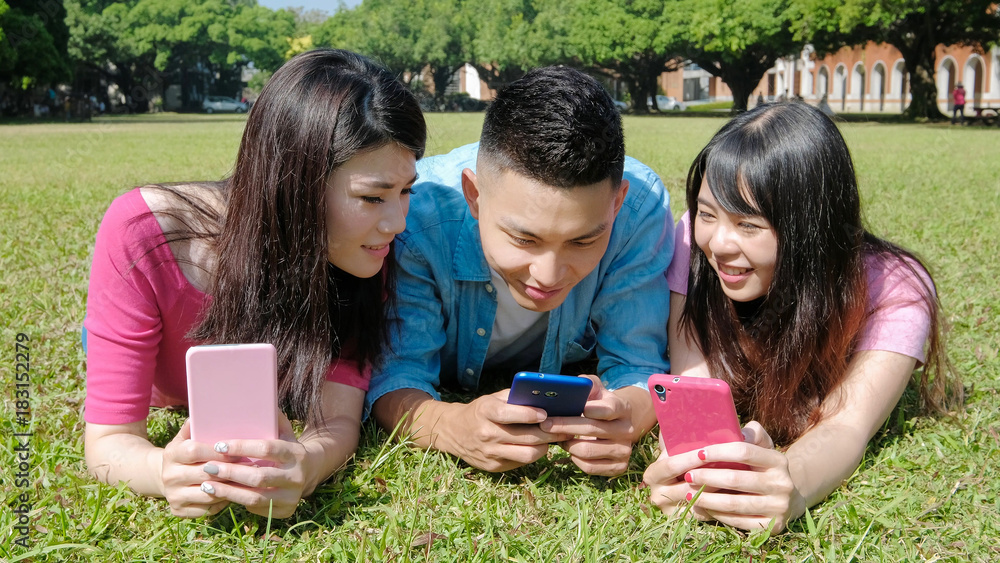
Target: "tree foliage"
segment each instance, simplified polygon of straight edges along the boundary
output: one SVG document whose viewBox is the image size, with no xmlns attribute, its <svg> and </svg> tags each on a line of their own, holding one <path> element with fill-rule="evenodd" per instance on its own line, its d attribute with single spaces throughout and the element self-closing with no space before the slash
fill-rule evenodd
<svg viewBox="0 0 1000 563">
<path fill-rule="evenodd" d="M 571 62 L 565 39 L 570 23 L 566 0 L 484 0 L 480 2 L 466 4 L 467 17 L 471 22 L 472 35 L 470 62 L 490 88 L 497 89 L 503 85 L 519 78 L 529 70 L 537 67 Z"/>
<path fill-rule="evenodd" d="M 661 0 L 574 0 L 567 32 L 567 41 L 580 61 L 595 71 L 612 73 L 621 78 L 632 97 L 634 112 L 647 113 L 646 98 L 656 99 L 657 82 L 662 72 L 678 69 L 678 62 L 670 35 L 663 31 L 673 17 L 667 9 L 669 3 Z"/>
<path fill-rule="evenodd" d="M 79 64 L 117 84 L 139 110 L 150 97 L 160 92 L 167 78 L 182 83 L 183 102 L 188 103 L 192 88 L 203 90 L 205 83 L 191 72 L 230 77 L 226 84 L 233 90 L 238 88 L 238 70 L 250 61 L 259 69 L 273 70 L 282 64 L 289 49 L 288 38 L 295 33 L 295 14 L 288 11 L 274 11 L 257 5 L 256 0 L 66 0 L 67 14 L 66 20 L 70 29 L 69 54 Z"/>
<path fill-rule="evenodd" d="M 798 53 L 806 42 L 796 36 L 789 8 L 789 0 L 667 0 L 667 10 L 672 16 L 666 21 L 666 31 L 671 37 L 670 42 L 678 53 L 724 81 L 733 93 L 733 111 L 744 111 L 753 90 L 767 71 L 781 58 Z"/>
<path fill-rule="evenodd" d="M 70 66 L 66 55 L 68 32 L 64 19 L 66 14 L 62 2 L 55 0 L 2 0 L 0 4 L 0 81 L 10 84 L 19 92 L 31 87 L 68 79 L 70 75 Z"/>
</svg>

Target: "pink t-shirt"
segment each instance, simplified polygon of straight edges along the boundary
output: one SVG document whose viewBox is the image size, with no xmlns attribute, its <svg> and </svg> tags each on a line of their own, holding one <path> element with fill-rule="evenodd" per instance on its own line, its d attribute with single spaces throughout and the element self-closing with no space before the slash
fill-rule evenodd
<svg viewBox="0 0 1000 563">
<path fill-rule="evenodd" d="M 878 350 L 894 352 L 914 358 L 921 363 L 925 361 L 924 346 L 929 336 L 930 324 L 930 315 L 924 298 L 923 283 L 929 288 L 933 287 L 930 279 L 919 265 L 913 264 L 923 278 L 923 282 L 902 262 L 894 256 L 867 255 L 865 261 L 868 282 L 869 304 L 869 318 L 860 335 L 854 351 L 865 350 Z M 690 265 L 691 246 L 689 213 L 685 213 L 675 228 L 675 244 L 673 257 L 666 274 L 669 287 L 672 292 L 686 295 Z"/>
<path fill-rule="evenodd" d="M 187 349 L 197 343 L 185 338 L 212 298 L 191 285 L 178 266 L 157 221 L 137 187 L 114 200 L 105 215 L 97 234 L 90 277 L 85 326 L 87 333 L 87 389 L 85 403 L 85 421 L 97 424 L 123 424 L 147 419 L 150 406 L 187 405 L 185 354 Z M 357 362 L 349 359 L 337 359 L 331 366 L 326 380 L 368 390 L 370 368 L 360 369 Z"/>
</svg>

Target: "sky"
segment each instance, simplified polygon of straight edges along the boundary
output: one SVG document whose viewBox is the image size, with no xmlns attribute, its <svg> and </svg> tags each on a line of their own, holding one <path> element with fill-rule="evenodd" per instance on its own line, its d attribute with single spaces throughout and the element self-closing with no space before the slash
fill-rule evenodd
<svg viewBox="0 0 1000 563">
<path fill-rule="evenodd" d="M 259 5 L 265 6 L 272 9 L 278 9 L 288 7 L 302 7 L 307 10 L 322 10 L 332 15 L 337 9 L 339 4 L 338 0 L 258 0 Z M 361 0 L 344 0 L 344 4 L 348 7 L 353 7 L 361 3 Z"/>
</svg>

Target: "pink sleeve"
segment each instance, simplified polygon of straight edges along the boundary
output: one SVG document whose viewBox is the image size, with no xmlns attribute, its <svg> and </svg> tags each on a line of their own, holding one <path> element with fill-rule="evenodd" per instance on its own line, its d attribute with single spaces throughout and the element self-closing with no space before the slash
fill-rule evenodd
<svg viewBox="0 0 1000 563">
<path fill-rule="evenodd" d="M 106 212 L 97 234 L 90 276 L 85 324 L 87 332 L 87 365 L 85 421 L 99 424 L 122 424 L 146 419 L 149 411 L 158 346 L 161 338 L 161 321 L 152 285 L 145 275 L 144 269 L 133 265 L 145 253 L 139 246 L 149 233 L 142 233 L 134 218 L 149 210 L 136 190 L 117 198 Z"/>
<path fill-rule="evenodd" d="M 690 268 L 691 242 L 690 237 L 690 210 L 681 217 L 675 227 L 674 250 L 672 259 L 666 273 L 669 289 L 673 292 L 686 295 Z"/>
<path fill-rule="evenodd" d="M 369 386 L 371 371 L 370 365 L 360 370 L 357 361 L 349 359 L 340 358 L 334 360 L 327 374 L 326 380 L 332 382 L 339 383 L 367 391 Z"/>
<path fill-rule="evenodd" d="M 925 361 L 924 347 L 930 332 L 930 309 L 925 297 L 928 291 L 934 297 L 933 286 L 929 276 L 916 262 L 907 261 L 919 274 L 915 273 L 901 261 L 892 256 L 871 256 L 866 257 L 870 316 L 860 335 L 855 350 L 880 350 L 893 352 L 916 358 L 919 364 Z"/>
</svg>

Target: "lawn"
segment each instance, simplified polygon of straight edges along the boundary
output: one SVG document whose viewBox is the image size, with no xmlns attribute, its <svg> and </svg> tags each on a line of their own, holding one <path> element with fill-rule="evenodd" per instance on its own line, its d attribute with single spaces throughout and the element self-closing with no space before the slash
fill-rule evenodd
<svg viewBox="0 0 1000 563">
<path fill-rule="evenodd" d="M 994 561 L 1000 558 L 1000 434 L 1000 283 L 1000 175 L 997 164 L 1000 130 L 930 125 L 851 123 L 842 125 L 861 177 L 867 219 L 873 231 L 916 251 L 931 265 L 950 327 L 950 356 L 970 392 L 966 410 L 954 421 L 925 416 L 906 400 L 874 440 L 860 468 L 828 499 L 778 537 L 660 516 L 639 487 L 643 470 L 654 456 L 655 440 L 650 436 L 636 447 L 629 474 L 613 479 L 586 477 L 553 448 L 551 458 L 501 476 L 476 471 L 446 455 L 412 450 L 367 425 L 355 461 L 306 500 L 291 519 L 270 522 L 236 508 L 209 519 L 184 520 L 171 517 L 163 501 L 138 498 L 126 489 L 99 485 L 86 475 L 82 455 L 85 357 L 79 345 L 92 243 L 103 212 L 113 198 L 135 185 L 150 182 L 221 178 L 231 169 L 244 120 L 239 116 L 160 116 L 103 118 L 88 124 L 0 125 L 0 291 L 3 433 L 0 443 L 0 559 L 92 561 L 375 561 L 379 560 L 568 561 L 912 561 L 931 560 Z M 720 117 L 625 117 L 628 152 L 656 169 L 671 192 L 675 218 L 683 212 L 683 184 L 688 164 L 723 121 Z M 428 155 L 477 139 L 481 114 L 431 115 Z M 161 444 L 170 438 L 181 418 L 161 411 L 152 417 L 150 435 Z M 15 376 L 18 352 L 30 354 L 30 386 L 18 388 Z M 28 405 L 32 436 L 14 436 L 25 430 L 16 417 Z"/>
</svg>

